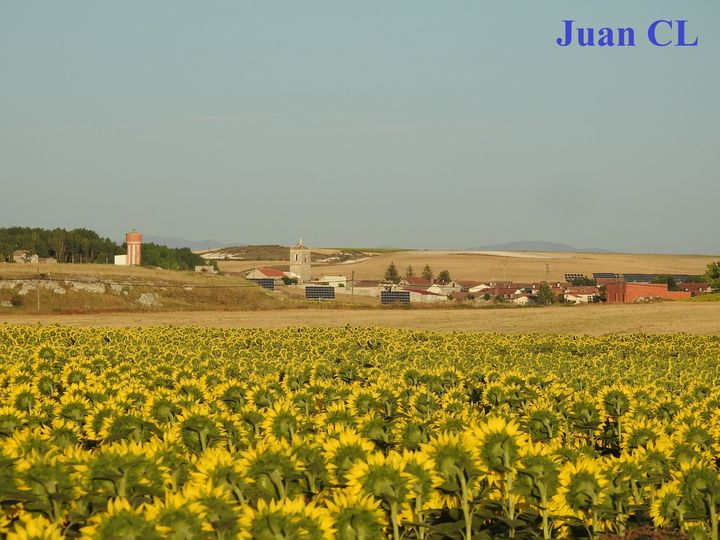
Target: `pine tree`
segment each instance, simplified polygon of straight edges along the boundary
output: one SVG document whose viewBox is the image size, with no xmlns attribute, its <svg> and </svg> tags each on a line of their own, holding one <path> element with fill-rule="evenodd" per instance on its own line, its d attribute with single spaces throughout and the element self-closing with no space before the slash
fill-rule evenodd
<svg viewBox="0 0 720 540">
<path fill-rule="evenodd" d="M 392 261 L 387 268 L 384 275 L 384 281 L 395 284 L 399 283 L 401 279 L 400 275 L 398 272 L 396 267 Z"/>
<path fill-rule="evenodd" d="M 405 277 L 408 278 L 414 277 L 414 270 L 412 265 L 408 265 L 407 269 L 406 270 Z"/>
<path fill-rule="evenodd" d="M 443 284 L 447 284 L 451 281 L 451 277 L 449 272 L 446 268 L 445 270 L 442 270 L 438 276 L 438 281 Z"/>
<path fill-rule="evenodd" d="M 426 264 L 422 272 L 421 277 L 426 280 L 432 282 L 434 277 L 434 274 L 429 264 Z"/>
</svg>

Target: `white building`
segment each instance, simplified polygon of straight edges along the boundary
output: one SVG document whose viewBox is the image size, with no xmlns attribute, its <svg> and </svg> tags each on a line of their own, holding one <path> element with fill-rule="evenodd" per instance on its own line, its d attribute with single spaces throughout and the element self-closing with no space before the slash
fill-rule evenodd
<svg viewBox="0 0 720 540">
<path fill-rule="evenodd" d="M 335 288 L 347 288 L 347 277 L 342 275 L 322 275 L 318 281 L 321 283 L 326 283 L 331 286 Z"/>
</svg>

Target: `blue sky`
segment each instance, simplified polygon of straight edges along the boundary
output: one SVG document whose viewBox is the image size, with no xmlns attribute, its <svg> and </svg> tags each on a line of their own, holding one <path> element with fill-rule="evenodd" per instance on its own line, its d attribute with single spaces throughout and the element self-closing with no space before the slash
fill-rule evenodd
<svg viewBox="0 0 720 540">
<path fill-rule="evenodd" d="M 55 2 L 24 0 L 0 2 L 0 186 L 2 190 L 0 225 L 87 227 L 116 239 L 133 227 L 147 234 L 246 243 L 292 243 L 300 236 L 316 246 L 399 246 L 417 248 L 460 248 L 522 240 L 542 240 L 628 251 L 717 253 L 717 203 L 720 198 L 720 3 L 713 1 L 617 0 L 427 1 L 187 2 L 181 1 Z M 585 26 L 634 26 L 638 32 L 637 48 L 562 48 L 555 45 L 564 18 Z M 648 24 L 658 19 L 688 19 L 688 30 L 701 38 L 697 48 L 653 48 L 643 37 Z"/>
</svg>

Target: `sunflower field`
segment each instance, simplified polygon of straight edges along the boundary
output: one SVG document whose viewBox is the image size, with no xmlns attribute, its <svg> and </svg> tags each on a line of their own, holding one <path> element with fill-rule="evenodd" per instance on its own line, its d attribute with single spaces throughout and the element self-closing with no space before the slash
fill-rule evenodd
<svg viewBox="0 0 720 540">
<path fill-rule="evenodd" d="M 416 332 L 367 328 L 254 330 L 227 330 L 194 328 L 102 329 L 0 325 L 0 534 L 12 539 L 319 539 L 372 540 L 377 539 L 618 538 L 640 528 L 665 538 L 718 538 L 720 421 L 720 337 L 679 335 L 590 337 Z"/>
</svg>

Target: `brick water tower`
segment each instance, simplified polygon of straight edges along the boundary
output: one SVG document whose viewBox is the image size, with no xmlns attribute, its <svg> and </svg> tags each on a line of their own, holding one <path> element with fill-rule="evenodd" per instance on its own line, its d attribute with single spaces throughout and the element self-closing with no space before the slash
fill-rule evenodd
<svg viewBox="0 0 720 540">
<path fill-rule="evenodd" d="M 141 266 L 142 234 L 134 230 L 133 231 L 126 233 L 127 257 L 126 265 L 134 265 Z"/>
</svg>

